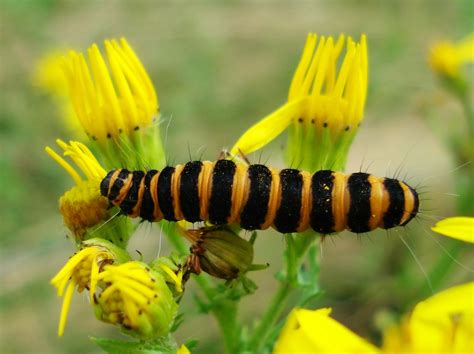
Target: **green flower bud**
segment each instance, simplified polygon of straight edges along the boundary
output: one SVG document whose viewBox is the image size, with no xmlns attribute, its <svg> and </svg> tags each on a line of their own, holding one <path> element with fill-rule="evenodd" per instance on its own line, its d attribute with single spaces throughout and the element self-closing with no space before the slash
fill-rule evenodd
<svg viewBox="0 0 474 354">
<path fill-rule="evenodd" d="M 194 272 L 198 273 L 202 270 L 207 273 L 215 277 L 223 279 L 234 279 L 249 270 L 253 260 L 253 245 L 239 236 L 229 228 L 219 227 L 221 228 L 203 228 L 196 230 L 186 230 L 186 235 L 193 243 L 191 248 L 192 254 L 187 261 Z"/>
<path fill-rule="evenodd" d="M 98 275 L 99 287 L 103 290 L 97 292 L 94 298 L 96 318 L 102 321 L 120 326 L 125 333 L 141 339 L 150 339 L 166 335 L 170 330 L 177 312 L 178 306 L 163 276 L 157 271 L 138 261 L 133 261 L 118 265 L 111 265 L 105 266 L 103 271 Z"/>
</svg>

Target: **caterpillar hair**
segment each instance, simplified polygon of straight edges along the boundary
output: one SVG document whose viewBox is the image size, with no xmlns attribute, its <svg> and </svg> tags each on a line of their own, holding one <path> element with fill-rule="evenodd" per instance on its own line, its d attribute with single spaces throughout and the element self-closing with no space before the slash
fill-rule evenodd
<svg viewBox="0 0 474 354">
<path fill-rule="evenodd" d="M 356 233 L 363 233 L 379 228 L 387 229 L 405 225 L 417 215 L 419 206 L 418 194 L 412 187 L 396 179 L 378 177 L 365 173 L 346 174 L 329 170 L 323 170 L 313 173 L 292 169 L 277 170 L 261 164 L 248 165 L 235 163 L 229 160 L 222 159 L 215 162 L 205 161 L 193 161 L 173 167 L 169 166 L 162 170 L 134 171 L 119 169 L 110 171 L 102 181 L 100 186 L 101 194 L 109 199 L 112 204 L 120 207 L 122 213 L 132 217 L 139 217 L 152 222 L 164 219 L 170 221 L 185 220 L 191 222 L 207 221 L 215 225 L 236 224 L 247 230 L 265 229 L 272 227 L 282 233 L 302 232 L 310 228 L 321 234 L 329 234 L 346 229 Z"/>
</svg>

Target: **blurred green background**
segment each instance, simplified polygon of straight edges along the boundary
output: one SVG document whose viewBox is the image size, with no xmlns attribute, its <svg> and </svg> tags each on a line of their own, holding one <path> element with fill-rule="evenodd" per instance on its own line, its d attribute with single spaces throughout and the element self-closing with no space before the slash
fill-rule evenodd
<svg viewBox="0 0 474 354">
<path fill-rule="evenodd" d="M 57 209 L 57 200 L 64 191 L 72 186 L 72 180 L 42 151 L 46 145 L 53 146 L 57 137 L 67 140 L 75 137 L 65 126 L 61 113 L 50 98 L 31 85 L 35 64 L 44 53 L 55 48 L 85 49 L 92 43 L 108 38 L 126 36 L 150 73 L 158 93 L 163 114 L 163 134 L 170 160 L 176 163 L 199 157 L 214 160 L 223 147 L 230 147 L 248 126 L 283 103 L 307 32 L 336 35 L 341 32 L 357 37 L 363 32 L 367 33 L 370 53 L 370 85 L 365 119 L 351 151 L 348 172 L 368 168 L 371 173 L 390 176 L 399 167 L 413 185 L 419 182 L 428 190 L 426 204 L 431 210 L 406 230 L 370 233 L 359 237 L 345 232 L 322 244 L 321 285 L 326 294 L 313 306 L 332 306 L 334 317 L 358 333 L 376 342 L 380 340 L 378 328 L 394 315 L 404 312 L 417 301 L 431 293 L 424 272 L 433 280 L 433 268 L 445 254 L 440 245 L 450 250 L 454 244 L 428 232 L 429 227 L 437 217 L 455 215 L 456 197 L 445 195 L 455 191 L 454 163 L 442 140 L 442 132 L 463 115 L 460 105 L 441 89 L 427 66 L 427 49 L 436 40 L 447 38 L 455 40 L 472 31 L 474 15 L 472 1 L 368 1 L 194 1 L 42 1 L 0 0 L 0 150 L 1 236 L 0 351 L 4 353 L 61 353 L 100 352 L 87 336 L 117 337 L 117 330 L 95 320 L 85 295 L 75 295 L 64 338 L 57 339 L 56 332 L 61 302 L 48 282 L 74 250 Z M 261 234 L 257 242 L 256 263 L 270 262 L 271 268 L 251 276 L 260 287 L 256 294 L 245 299 L 242 305 L 242 316 L 248 324 L 263 308 L 277 285 L 272 275 L 281 268 L 283 240 L 277 233 L 269 231 Z M 180 309 L 189 314 L 177 335 L 179 342 L 192 337 L 200 340 L 198 353 L 220 352 L 214 319 L 196 312 L 190 286 Z M 139 250 L 148 259 L 156 255 L 160 243 L 159 232 L 143 223 L 130 245 L 130 250 Z M 281 153 L 285 139 L 280 139 L 255 156 L 251 156 L 252 161 L 262 160 L 283 168 Z M 442 288 L 469 278 L 465 270 L 455 264 L 445 278 L 433 283 Z M 398 236 L 408 241 L 423 267 L 422 271 Z M 456 260 L 469 265 L 469 254 L 463 251 L 456 255 Z M 164 239 L 162 255 L 170 251 Z"/>
</svg>

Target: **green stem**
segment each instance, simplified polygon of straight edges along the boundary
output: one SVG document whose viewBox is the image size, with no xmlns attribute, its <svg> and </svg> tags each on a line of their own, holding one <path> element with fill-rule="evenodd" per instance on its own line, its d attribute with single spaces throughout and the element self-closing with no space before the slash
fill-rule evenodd
<svg viewBox="0 0 474 354">
<path fill-rule="evenodd" d="M 469 136 L 471 139 L 474 135 L 474 110 L 472 106 L 469 93 L 464 93 L 466 94 L 460 95 L 460 99 L 465 113 L 468 127 L 469 131 Z"/>
<path fill-rule="evenodd" d="M 277 291 L 273 297 L 268 308 L 267 308 L 258 325 L 255 329 L 249 342 L 249 349 L 256 353 L 261 353 L 272 330 L 286 308 L 286 303 L 288 299 L 294 292 L 298 271 L 310 246 L 315 239 L 314 234 L 305 233 L 296 235 L 286 235 L 287 244 L 286 265 L 286 273 L 285 277 L 281 282 Z"/>
<path fill-rule="evenodd" d="M 253 353 L 261 353 L 263 348 L 270 333 L 276 323 L 285 309 L 287 300 L 292 290 L 292 288 L 289 281 L 281 281 L 279 288 L 273 297 L 271 302 L 253 333 L 249 346 Z"/>
</svg>

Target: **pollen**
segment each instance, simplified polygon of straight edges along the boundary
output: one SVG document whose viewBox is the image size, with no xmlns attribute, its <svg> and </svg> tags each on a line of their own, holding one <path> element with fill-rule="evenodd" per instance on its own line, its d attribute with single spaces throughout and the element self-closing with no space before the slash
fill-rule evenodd
<svg viewBox="0 0 474 354">
<path fill-rule="evenodd" d="M 81 143 L 72 141 L 68 144 L 58 139 L 57 144 L 64 150 L 64 155 L 70 158 L 73 162 L 76 168 L 71 165 L 62 157 L 49 147 L 46 147 L 46 151 L 71 177 L 76 185 L 66 192 L 59 200 L 59 207 L 65 223 L 78 240 L 83 240 L 87 230 L 107 219 L 108 202 L 106 198 L 102 197 L 99 190 L 99 181 L 106 175 L 105 171 L 87 147 Z"/>
<path fill-rule="evenodd" d="M 100 195 L 97 183 L 92 181 L 86 181 L 79 184 L 68 191 L 59 199 L 59 207 L 65 224 L 73 233 L 78 239 L 83 239 L 88 229 L 106 220 L 108 216 L 108 199 Z"/>
</svg>

